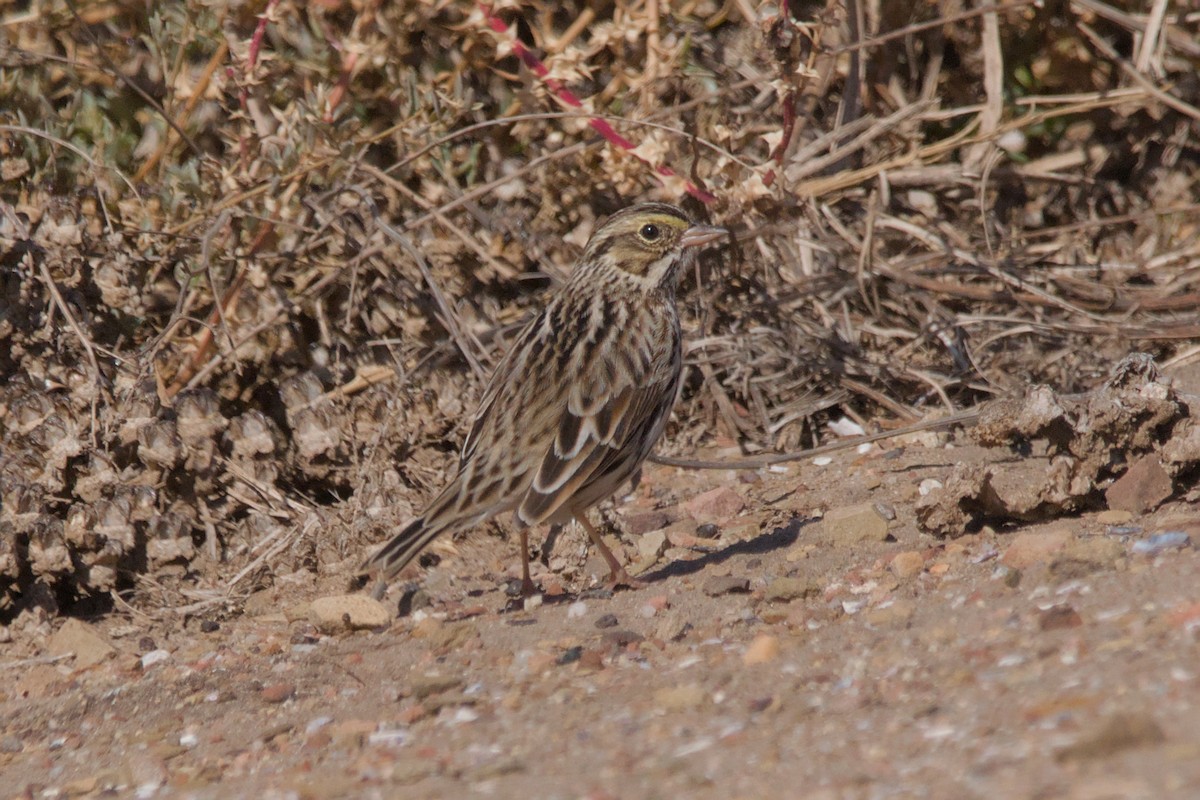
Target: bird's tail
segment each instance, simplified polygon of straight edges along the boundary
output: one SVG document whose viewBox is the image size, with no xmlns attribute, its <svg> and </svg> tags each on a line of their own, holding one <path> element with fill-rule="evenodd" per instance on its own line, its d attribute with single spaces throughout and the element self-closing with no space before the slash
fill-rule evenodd
<svg viewBox="0 0 1200 800">
<path fill-rule="evenodd" d="M 439 535 L 447 530 L 451 526 L 444 524 L 428 524 L 425 515 L 412 521 L 393 537 L 380 549 L 365 560 L 359 568 L 359 574 L 378 572 L 379 578 L 384 581 L 390 580 L 414 559 Z"/>
</svg>

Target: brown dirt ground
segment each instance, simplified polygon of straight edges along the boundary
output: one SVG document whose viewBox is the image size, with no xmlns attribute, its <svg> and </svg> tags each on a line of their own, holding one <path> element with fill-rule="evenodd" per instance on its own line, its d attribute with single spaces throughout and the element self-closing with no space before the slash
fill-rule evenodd
<svg viewBox="0 0 1200 800">
<path fill-rule="evenodd" d="M 615 593 L 579 591 L 604 569 L 595 557 L 582 562 L 582 537 L 567 531 L 550 562 L 582 568 L 566 589 L 542 566 L 540 578 L 550 591 L 541 607 L 514 609 L 503 588 L 518 569 L 511 542 L 478 535 L 427 572 L 420 609 L 379 630 L 323 636 L 302 615 L 305 602 L 344 590 L 344 579 L 323 584 L 285 580 L 247 602 L 247 614 L 208 624 L 109 614 L 88 624 L 117 650 L 115 656 L 80 670 L 68 659 L 7 665 L 0 700 L 0 766 L 7 796 L 308 797 L 871 797 L 1187 797 L 1200 785 L 1200 679 L 1196 667 L 1200 554 L 1189 547 L 1145 556 L 1131 546 L 1157 531 L 1183 530 L 1200 537 L 1197 504 L 1177 501 L 1118 525 L 1096 513 L 944 542 L 918 532 L 912 511 L 922 481 L 945 478 L 954 463 L 997 462 L 997 452 L 926 434 L 860 454 L 845 451 L 823 467 L 807 462 L 756 474 L 694 473 L 654 465 L 615 515 L 627 521 L 658 508 L 672 518 L 667 552 L 646 572 L 647 587 Z M 697 541 L 687 502 L 709 489 L 736 491 L 747 507 Z M 892 516 L 885 540 L 856 541 L 871 525 L 832 529 L 827 519 L 861 502 L 871 523 Z M 638 538 L 625 536 L 627 559 L 638 561 Z"/>
</svg>

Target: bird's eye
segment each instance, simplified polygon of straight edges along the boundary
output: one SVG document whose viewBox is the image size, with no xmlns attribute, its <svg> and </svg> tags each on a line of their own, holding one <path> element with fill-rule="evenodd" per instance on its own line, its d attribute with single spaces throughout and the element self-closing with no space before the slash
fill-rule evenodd
<svg viewBox="0 0 1200 800">
<path fill-rule="evenodd" d="M 650 242 L 656 241 L 662 235 L 659 226 L 651 223 L 647 223 L 640 228 L 639 233 L 640 237 L 644 240 Z"/>
</svg>

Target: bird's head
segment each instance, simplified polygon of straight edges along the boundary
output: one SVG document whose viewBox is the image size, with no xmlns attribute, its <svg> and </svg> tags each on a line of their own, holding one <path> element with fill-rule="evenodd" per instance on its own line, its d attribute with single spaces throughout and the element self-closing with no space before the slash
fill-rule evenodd
<svg viewBox="0 0 1200 800">
<path fill-rule="evenodd" d="M 681 210 L 668 204 L 648 203 L 629 207 L 612 215 L 592 235 L 580 260 L 580 267 L 597 268 L 627 275 L 654 286 L 669 285 L 673 287 L 682 266 L 701 247 L 727 234 L 723 228 L 693 224 Z"/>
</svg>

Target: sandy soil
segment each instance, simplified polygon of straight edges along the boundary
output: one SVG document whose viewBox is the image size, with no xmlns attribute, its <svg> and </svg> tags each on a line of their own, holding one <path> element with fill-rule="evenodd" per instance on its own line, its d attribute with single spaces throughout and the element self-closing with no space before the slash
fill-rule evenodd
<svg viewBox="0 0 1200 800">
<path fill-rule="evenodd" d="M 493 797 L 1132 798 L 1191 797 L 1200 783 L 1200 677 L 1196 668 L 1200 557 L 1189 545 L 1155 550 L 1151 536 L 1175 531 L 1200 536 L 1196 503 L 1173 501 L 1144 516 L 1107 512 L 942 541 L 918 532 L 913 511 L 924 481 L 945 479 L 954 464 L 996 459 L 996 452 L 926 437 L 759 474 L 697 473 L 650 465 L 639 488 L 607 517 L 629 527 L 661 530 L 623 538 L 626 558 L 643 569 L 646 587 L 614 594 L 588 589 L 604 572 L 577 532 L 566 531 L 538 575 L 547 594 L 525 605 L 505 593 L 518 564 L 511 541 L 478 534 L 428 571 L 419 593 L 396 586 L 385 602 L 394 616 L 403 596 L 406 614 L 377 629 L 322 634 L 309 617 L 309 601 L 345 590 L 346 578 L 284 580 L 247 602 L 244 616 L 161 621 L 134 613 L 71 622 L 25 659 L 6 659 L 0 702 L 0 764 L 6 797 Z"/>
</svg>

